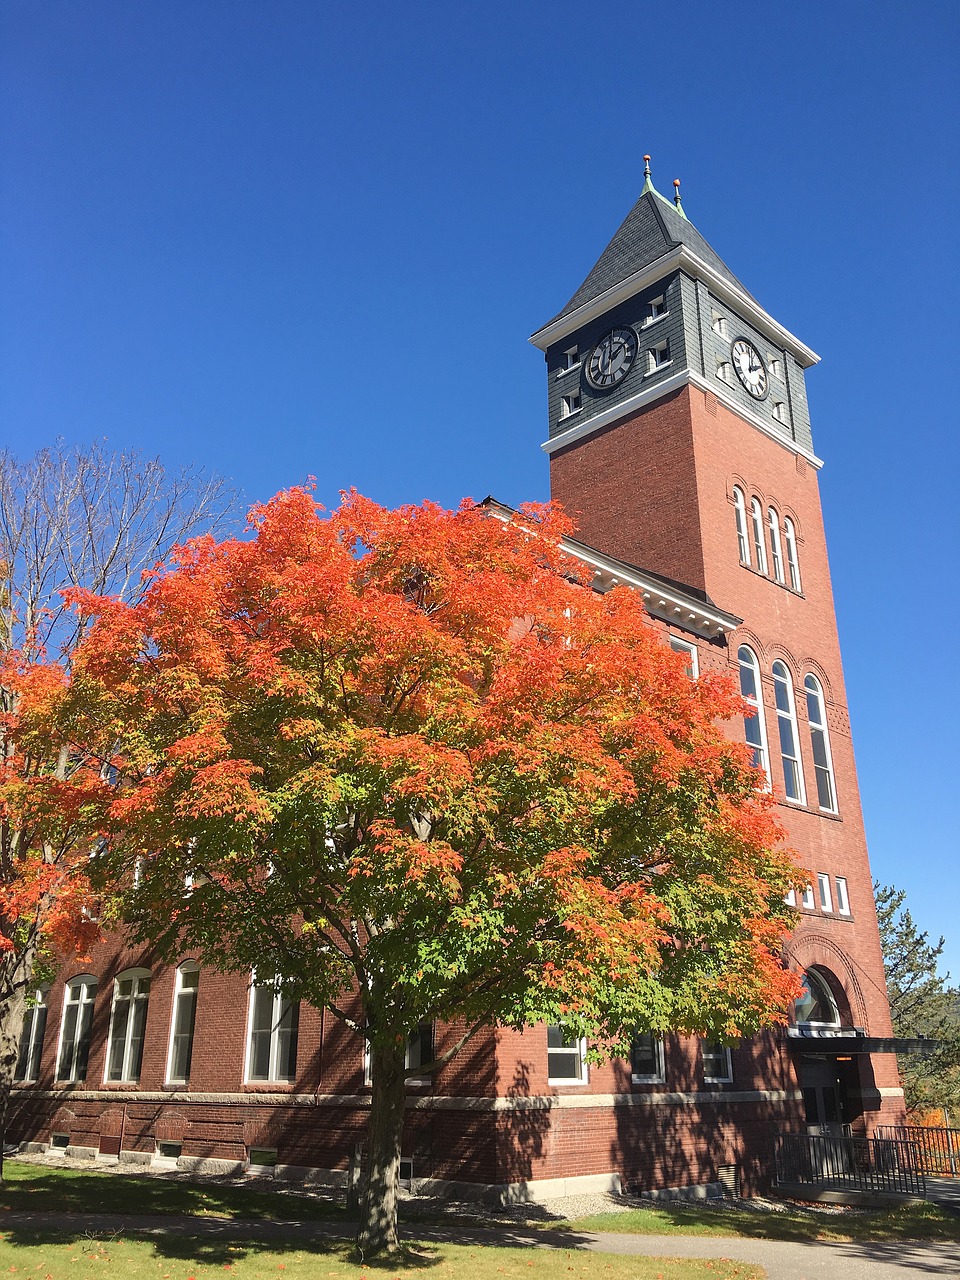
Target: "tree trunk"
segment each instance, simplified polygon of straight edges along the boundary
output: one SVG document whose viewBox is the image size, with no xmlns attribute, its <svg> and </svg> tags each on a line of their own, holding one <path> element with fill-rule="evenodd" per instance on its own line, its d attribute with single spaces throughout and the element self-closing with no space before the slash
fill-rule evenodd
<svg viewBox="0 0 960 1280">
<path fill-rule="evenodd" d="M 26 1003 L 26 987 L 22 981 L 16 981 L 15 975 L 4 974 L 3 987 L 8 994 L 0 1002 L 0 1182 L 3 1177 L 3 1147 L 6 1143 L 6 1126 L 12 1089 L 19 1053 L 20 1035 Z M 21 969 L 23 957 L 12 960 L 7 959 L 6 964 L 15 971 Z"/>
<path fill-rule="evenodd" d="M 371 1045 L 372 1091 L 366 1163 L 361 1201 L 361 1216 L 356 1245 L 364 1260 L 385 1253 L 395 1252 L 399 1246 L 397 1215 L 399 1166 L 405 1107 L 405 1041 L 401 1035 L 398 1042 L 385 1047 Z"/>
</svg>

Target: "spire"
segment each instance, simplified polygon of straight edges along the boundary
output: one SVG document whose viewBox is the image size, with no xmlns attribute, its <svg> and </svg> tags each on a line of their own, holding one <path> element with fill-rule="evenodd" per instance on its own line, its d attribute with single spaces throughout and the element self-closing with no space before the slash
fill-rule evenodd
<svg viewBox="0 0 960 1280">
<path fill-rule="evenodd" d="M 649 194 L 659 195 L 652 183 L 650 162 L 651 158 L 647 153 L 643 157 L 645 163 L 644 174 L 645 181 L 640 195 Z"/>
<path fill-rule="evenodd" d="M 673 183 L 675 190 L 674 201 L 677 212 L 682 219 L 687 220 L 686 215 L 682 207 L 680 191 L 680 179 L 676 178 Z"/>
</svg>

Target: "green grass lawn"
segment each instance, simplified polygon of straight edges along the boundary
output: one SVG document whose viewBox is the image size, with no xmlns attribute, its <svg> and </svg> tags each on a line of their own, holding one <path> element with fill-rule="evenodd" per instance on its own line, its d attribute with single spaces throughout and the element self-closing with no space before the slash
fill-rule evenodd
<svg viewBox="0 0 960 1280">
<path fill-rule="evenodd" d="M 11 1159 L 4 1162 L 3 1182 L 0 1186 L 0 1210 L 33 1210 L 53 1212 L 90 1212 L 176 1214 L 280 1221 L 343 1217 L 343 1212 L 327 1198 L 217 1183 L 177 1181 L 156 1177 L 38 1166 Z"/>
<path fill-rule="evenodd" d="M 79 1280 L 83 1278 L 125 1280 L 224 1280 L 225 1274 L 236 1280 L 364 1280 L 423 1280 L 428 1276 L 443 1280 L 597 1280 L 763 1280 L 765 1269 L 726 1260 L 647 1259 L 567 1250 L 546 1250 L 440 1245 L 411 1245 L 403 1257 L 363 1267 L 354 1260 L 349 1245 L 334 1243 L 308 1246 L 197 1239 L 180 1234 L 148 1239 L 129 1237 L 97 1238 L 7 1230 L 0 1233 L 0 1274 L 54 1280 Z"/>
<path fill-rule="evenodd" d="M 841 1216 L 830 1216 L 796 1206 L 779 1213 L 760 1213 L 756 1211 L 712 1208 L 705 1206 L 654 1206 L 622 1212 L 598 1214 L 558 1224 L 569 1230 L 619 1233 L 743 1237 L 795 1241 L 812 1240 L 874 1242 L 906 1240 L 960 1240 L 960 1217 L 929 1203 L 920 1203 Z"/>
</svg>

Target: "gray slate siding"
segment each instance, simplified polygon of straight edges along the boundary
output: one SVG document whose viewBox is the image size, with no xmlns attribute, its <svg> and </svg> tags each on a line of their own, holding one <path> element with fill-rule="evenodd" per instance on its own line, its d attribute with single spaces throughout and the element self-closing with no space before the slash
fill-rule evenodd
<svg viewBox="0 0 960 1280">
<path fill-rule="evenodd" d="M 674 274 L 609 311 L 604 316 L 550 347 L 546 352 L 548 392 L 549 434 L 551 438 L 585 422 L 614 405 L 644 391 L 671 376 L 687 365 L 689 332 L 685 314 L 680 273 Z M 633 327 L 638 339 L 638 355 L 624 382 L 611 391 L 597 391 L 587 381 L 585 371 L 589 356 L 598 341 L 612 328 Z M 665 340 L 669 342 L 671 364 L 653 372 L 648 372 L 648 353 L 653 346 Z M 579 388 L 582 406 L 580 414 L 561 419 L 561 397 Z M 664 294 L 668 314 L 649 325 L 644 324 L 650 301 Z M 564 353 L 575 344 L 582 362 L 580 369 L 562 375 Z M 694 368 L 700 360 L 694 345 Z"/>
</svg>

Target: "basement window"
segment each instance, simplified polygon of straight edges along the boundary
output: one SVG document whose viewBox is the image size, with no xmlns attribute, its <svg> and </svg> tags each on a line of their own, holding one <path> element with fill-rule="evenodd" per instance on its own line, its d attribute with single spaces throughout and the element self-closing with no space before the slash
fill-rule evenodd
<svg viewBox="0 0 960 1280">
<path fill-rule="evenodd" d="M 250 1147 L 248 1155 L 248 1160 L 250 1168 L 276 1168 L 278 1153 L 276 1149 L 260 1148 Z"/>
<path fill-rule="evenodd" d="M 182 1153 L 182 1143 L 170 1141 L 158 1141 L 157 1146 L 157 1156 L 162 1159 L 173 1160 L 178 1160 Z"/>
<path fill-rule="evenodd" d="M 70 1140 L 70 1136 L 65 1133 L 51 1133 L 50 1147 L 55 1150 L 64 1150 L 69 1146 Z"/>
</svg>

